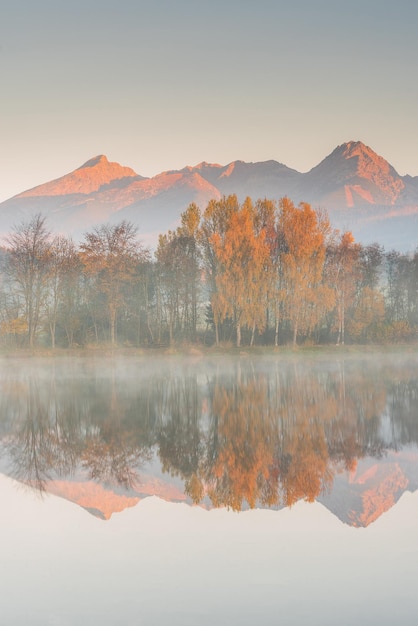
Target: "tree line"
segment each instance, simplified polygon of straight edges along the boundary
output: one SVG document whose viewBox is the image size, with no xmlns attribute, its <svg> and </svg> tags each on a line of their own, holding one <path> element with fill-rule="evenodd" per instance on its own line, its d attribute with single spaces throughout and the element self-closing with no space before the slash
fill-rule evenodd
<svg viewBox="0 0 418 626">
<path fill-rule="evenodd" d="M 267 199 L 240 203 L 234 194 L 210 201 L 203 212 L 193 202 L 182 215 L 180 227 L 161 235 L 154 255 L 138 241 L 137 230 L 132 223 L 105 224 L 88 231 L 79 245 L 69 237 L 53 235 L 48 229 L 45 217 L 39 214 L 14 228 L 1 251 L 0 318 L 0 339 L 4 346 L 52 346 L 69 347 L 102 344 L 134 346 L 161 346 L 176 343 L 274 345 L 292 343 L 401 342 L 415 337 L 418 325 L 418 253 L 408 255 L 393 251 L 387 252 L 378 244 L 362 245 L 356 242 L 350 232 L 341 232 L 332 228 L 327 214 L 303 202 L 296 206 L 287 196 L 278 202 Z"/>
</svg>

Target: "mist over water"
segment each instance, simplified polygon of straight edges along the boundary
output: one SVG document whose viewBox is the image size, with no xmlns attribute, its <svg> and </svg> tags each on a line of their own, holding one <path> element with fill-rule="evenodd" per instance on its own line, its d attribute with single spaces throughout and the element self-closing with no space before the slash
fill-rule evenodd
<svg viewBox="0 0 418 626">
<path fill-rule="evenodd" d="M 414 356 L 370 355 L 362 357 L 216 357 L 201 359 L 171 357 L 151 360 L 144 358 L 5 360 L 0 361 L 0 471 L 41 491 L 56 490 L 63 482 L 96 483 L 115 493 L 136 499 L 155 494 L 167 499 L 182 500 L 208 507 L 226 506 L 235 510 L 257 507 L 280 508 L 304 500 L 312 501 L 319 498 L 344 521 L 353 525 L 368 525 L 398 500 L 406 488 L 415 490 L 418 485 L 418 375 L 418 359 Z M 361 484 L 379 491 L 379 496 L 365 507 Z"/>
</svg>

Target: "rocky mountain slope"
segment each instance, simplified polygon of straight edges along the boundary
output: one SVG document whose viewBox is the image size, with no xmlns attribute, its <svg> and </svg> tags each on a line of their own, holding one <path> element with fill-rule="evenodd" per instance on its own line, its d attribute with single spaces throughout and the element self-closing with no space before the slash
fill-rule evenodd
<svg viewBox="0 0 418 626">
<path fill-rule="evenodd" d="M 52 231 L 70 234 L 77 239 L 94 225 L 128 219 L 137 225 L 140 238 L 147 244 L 155 244 L 158 234 L 174 227 L 178 223 L 179 215 L 191 202 L 196 202 L 203 210 L 209 200 L 235 192 L 242 201 L 247 195 L 254 199 L 265 197 L 276 199 L 287 195 L 297 203 L 305 201 L 328 210 L 333 225 L 338 228 L 351 229 L 358 240 L 367 243 L 376 240 L 388 249 L 413 250 L 418 244 L 418 177 L 400 176 L 387 161 L 361 142 L 349 142 L 339 146 L 319 164 L 306 173 L 301 173 L 275 161 L 252 163 L 236 161 L 224 166 L 203 162 L 195 166 L 161 173 L 151 178 L 142 177 L 129 168 L 110 162 L 102 155 L 92 158 L 73 172 L 24 192 L 0 204 L 0 233 L 6 235 L 13 226 L 39 212 L 47 216 Z"/>
<path fill-rule="evenodd" d="M 319 496 L 318 501 L 322 503 L 342 521 L 350 526 L 365 527 L 371 524 L 396 504 L 405 491 L 416 491 L 418 487 L 418 475 L 417 454 L 416 450 L 406 449 L 397 452 L 389 451 L 386 456 L 379 460 L 368 458 L 360 460 L 355 470 L 348 474 L 340 474 L 335 477 L 334 486 L 330 493 L 326 493 Z"/>
</svg>

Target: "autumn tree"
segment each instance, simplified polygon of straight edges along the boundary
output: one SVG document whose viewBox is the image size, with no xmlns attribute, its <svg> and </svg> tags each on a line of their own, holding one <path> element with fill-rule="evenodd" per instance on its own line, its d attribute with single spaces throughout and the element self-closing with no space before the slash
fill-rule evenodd
<svg viewBox="0 0 418 626">
<path fill-rule="evenodd" d="M 184 323 L 185 333 L 188 338 L 192 340 L 196 340 L 196 336 L 198 312 L 198 297 L 200 285 L 200 251 L 198 242 L 199 234 L 200 216 L 200 211 L 196 204 L 193 202 L 181 216 L 181 225 L 176 232 L 177 245 L 181 249 L 182 255 L 182 274 L 184 287 L 183 291 L 184 299 Z"/>
<path fill-rule="evenodd" d="M 147 254 L 140 244 L 137 239 L 137 230 L 133 224 L 125 220 L 115 225 L 105 224 L 95 228 L 91 231 L 86 233 L 84 241 L 80 244 L 80 254 L 86 274 L 93 279 L 94 290 L 103 296 L 110 327 L 110 341 L 113 346 L 116 342 L 116 323 L 117 315 L 125 303 L 127 286 L 132 279 L 138 258 L 145 258 Z"/>
<path fill-rule="evenodd" d="M 269 261 L 269 251 L 265 238 L 265 231 L 262 227 L 257 233 L 255 226 L 255 210 L 251 200 L 247 199 L 238 211 L 232 213 L 228 222 L 224 237 L 215 232 L 211 239 L 218 266 L 216 278 L 216 292 L 212 297 L 212 305 L 216 319 L 222 320 L 230 316 L 234 321 L 236 332 L 236 343 L 239 348 L 241 344 L 241 330 L 245 324 L 253 328 L 263 328 L 265 323 L 265 311 L 267 299 L 267 281 Z"/>
<path fill-rule="evenodd" d="M 374 340 L 376 337 L 376 328 L 383 322 L 385 314 L 385 310 L 383 294 L 376 289 L 373 289 L 366 285 L 359 293 L 350 318 L 348 322 L 348 329 L 352 337 L 357 340 L 364 341 Z"/>
<path fill-rule="evenodd" d="M 254 227 L 257 235 L 264 231 L 265 243 L 268 250 L 269 261 L 265 268 L 265 272 L 264 279 L 267 284 L 265 318 L 265 333 L 268 334 L 272 309 L 275 325 L 275 346 L 278 342 L 278 333 L 280 293 L 280 256 L 279 239 L 277 235 L 277 207 L 274 201 L 265 198 L 257 200 L 255 204 Z M 254 336 L 254 325 L 252 331 L 252 341 Z"/>
<path fill-rule="evenodd" d="M 236 195 L 223 196 L 220 200 L 211 200 L 208 204 L 203 214 L 199 235 L 199 241 L 202 252 L 203 267 L 205 275 L 205 285 L 208 292 L 210 301 L 212 302 L 217 292 L 217 277 L 220 270 L 220 261 L 216 253 L 214 242 L 215 234 L 218 247 L 222 245 L 232 215 L 239 211 L 239 203 Z M 213 318 L 215 330 L 215 340 L 217 346 L 219 344 L 220 334 L 220 320 L 218 316 L 214 314 Z"/>
<path fill-rule="evenodd" d="M 333 297 L 332 290 L 323 284 L 322 280 L 325 257 L 325 234 L 329 228 L 326 220 L 320 220 L 317 213 L 306 203 L 301 203 L 297 208 L 289 198 L 283 198 L 280 202 L 279 222 L 278 226 L 280 235 L 283 239 L 283 251 L 282 255 L 284 299 L 284 315 L 290 323 L 293 333 L 293 344 L 296 345 L 298 333 L 311 331 L 318 322 L 318 313 L 325 309 L 331 308 L 333 304 Z"/>
</svg>

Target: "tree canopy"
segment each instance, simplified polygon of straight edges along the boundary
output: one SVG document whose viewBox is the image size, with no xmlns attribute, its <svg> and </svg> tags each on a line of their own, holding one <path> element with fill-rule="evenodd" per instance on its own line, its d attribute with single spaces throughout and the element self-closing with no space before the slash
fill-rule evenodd
<svg viewBox="0 0 418 626">
<path fill-rule="evenodd" d="M 191 204 L 181 215 L 178 227 L 160 235 L 157 249 L 153 256 L 139 241 L 136 228 L 127 221 L 93 227 L 78 245 L 69 238 L 51 234 L 44 216 L 38 215 L 16 226 L 9 235 L 1 255 L 0 312 L 0 342 L 6 346 L 72 346 L 107 343 L 111 345 L 162 346 L 177 342 L 215 344 L 234 341 L 238 347 L 244 344 L 327 343 L 405 341 L 415 338 L 418 325 L 418 254 L 407 255 L 392 251 L 386 252 L 376 243 L 365 246 L 356 242 L 351 232 L 340 232 L 333 229 L 326 214 L 302 202 L 297 206 L 287 197 L 277 202 L 265 198 L 254 201 L 249 198 L 240 203 L 234 194 L 209 202 L 202 214 L 197 204 Z"/>
</svg>

